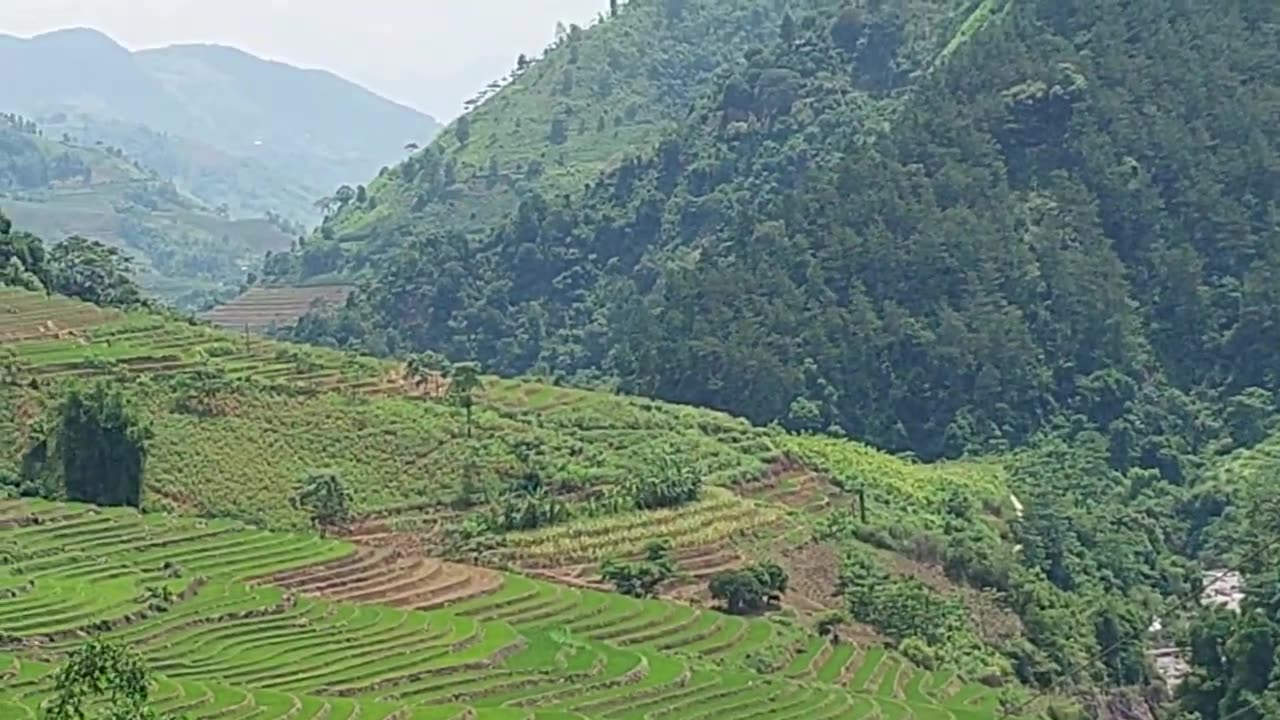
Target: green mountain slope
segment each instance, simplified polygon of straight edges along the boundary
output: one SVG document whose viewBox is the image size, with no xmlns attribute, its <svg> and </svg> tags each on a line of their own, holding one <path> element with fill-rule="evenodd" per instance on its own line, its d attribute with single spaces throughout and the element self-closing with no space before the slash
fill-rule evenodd
<svg viewBox="0 0 1280 720">
<path fill-rule="evenodd" d="M 80 29 L 55 32 L 29 39 L 0 36 L 0 66 L 24 68 L 5 84 L 6 110 L 36 118 L 53 129 L 92 143 L 100 139 L 142 157 L 141 142 L 136 149 L 132 138 L 144 129 L 173 136 L 162 151 L 167 159 L 147 158 L 150 165 L 171 174 L 180 184 L 213 206 L 223 203 L 259 214 L 269 209 L 295 219 L 311 217 L 311 202 L 339 185 L 370 177 L 382 166 L 403 157 L 405 142 L 430 140 L 439 127 L 432 118 L 379 97 L 330 73 L 296 68 L 219 46 L 176 46 L 131 53 L 98 32 Z M 265 209 L 251 199 L 256 194 L 269 194 L 279 205 Z M 220 178 L 216 182 L 204 176 L 212 171 Z"/>
<path fill-rule="evenodd" d="M 352 317 L 371 331 L 374 348 L 431 348 L 510 372 L 531 370 L 616 380 L 623 389 L 731 410 L 758 421 L 779 419 L 797 428 L 838 427 L 884 446 L 934 456 L 1025 442 L 1054 418 L 1082 417 L 1113 435 L 1118 465 L 1158 466 L 1176 478 L 1173 455 L 1208 442 L 1192 428 L 1204 406 L 1259 385 L 1272 392 L 1280 383 L 1270 359 L 1277 344 L 1276 139 L 1277 36 L 1267 8 L 1243 2 L 1215 14 L 1169 0 L 1144 0 L 1111 14 L 1103 1 L 1047 2 L 971 3 L 950 22 L 919 22 L 919 14 L 887 5 L 879 12 L 830 9 L 796 21 L 797 29 L 718 78 L 677 130 L 575 194 L 529 196 L 501 228 L 467 242 L 429 231 L 413 243 L 377 236 L 397 252 L 383 266 Z M 1183 438 L 1181 450 L 1132 444 L 1136 427 Z M 348 322 L 311 324 L 315 338 L 361 342 Z M 302 258 L 306 268 L 340 256 L 320 242 Z M 1203 37 L 1233 49 L 1222 55 L 1204 50 Z M 1120 31 L 1153 23 L 1151 32 Z"/>
<path fill-rule="evenodd" d="M 419 154 L 369 184 L 369 202 L 345 204 L 326 225 L 325 237 L 338 240 L 350 251 L 363 240 L 374 240 L 375 253 L 393 237 L 409 238 L 421 230 L 479 230 L 491 228 L 533 190 L 552 196 L 575 192 L 640 149 L 650 146 L 685 115 L 690 103 L 701 95 L 718 69 L 739 59 L 747 49 L 775 38 L 786 7 L 796 14 L 811 6 L 833 5 L 827 0 L 811 0 L 786 4 L 764 0 L 725 2 L 718 0 L 683 0 L 679 2 L 635 2 L 619 4 L 617 17 L 584 29 L 573 26 L 538 61 L 519 66 L 511 75 L 480 93 L 485 100 Z"/>
<path fill-rule="evenodd" d="M 163 298 L 198 306 L 207 293 L 236 288 L 246 273 L 266 251 L 286 251 L 294 240 L 287 223 L 265 220 L 235 220 L 217 213 L 164 179 L 158 173 L 111 145 L 82 146 L 67 140 L 52 140 L 41 127 L 21 117 L 0 117 L 0 209 L 24 229 L 53 242 L 77 234 L 123 248 L 138 261 L 142 287 Z"/>
</svg>

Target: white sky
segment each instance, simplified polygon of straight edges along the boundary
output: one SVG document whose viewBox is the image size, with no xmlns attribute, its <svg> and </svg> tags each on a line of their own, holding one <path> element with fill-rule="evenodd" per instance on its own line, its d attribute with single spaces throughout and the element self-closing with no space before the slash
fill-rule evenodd
<svg viewBox="0 0 1280 720">
<path fill-rule="evenodd" d="M 180 43 L 216 43 L 234 46 L 260 56 L 301 66 L 328 69 L 392 99 L 418 108 L 444 121 L 460 113 L 463 101 L 513 67 L 518 53 L 536 54 L 552 40 L 556 21 L 585 23 L 608 7 L 608 0 L 0 0 L 0 33 L 28 36 L 60 28 L 81 26 L 98 29 L 133 49 Z"/>
</svg>

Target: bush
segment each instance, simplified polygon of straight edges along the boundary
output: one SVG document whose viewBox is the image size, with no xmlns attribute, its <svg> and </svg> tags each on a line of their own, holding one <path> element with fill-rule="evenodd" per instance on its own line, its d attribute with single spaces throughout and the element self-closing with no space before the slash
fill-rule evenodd
<svg viewBox="0 0 1280 720">
<path fill-rule="evenodd" d="M 916 665 L 926 670 L 935 670 L 938 665 L 938 654 L 936 649 L 918 637 L 908 637 L 899 643 L 897 649 L 903 656 L 910 660 Z"/>
<path fill-rule="evenodd" d="M 833 642 L 839 642 L 839 627 L 847 620 L 842 612 L 829 612 L 822 616 L 818 621 L 814 629 L 820 637 L 830 637 Z"/>
<path fill-rule="evenodd" d="M 948 544 L 947 540 L 937 533 L 927 532 L 921 532 L 912 537 L 907 543 L 906 550 L 909 557 L 921 563 L 934 564 L 940 563 L 946 554 Z"/>
<path fill-rule="evenodd" d="M 611 559 L 604 561 L 601 571 L 602 578 L 614 585 L 617 592 L 634 597 L 640 598 L 653 596 L 661 583 L 675 575 L 674 564 L 669 555 L 669 543 L 663 540 L 650 543 L 647 547 L 645 560 L 635 563 L 624 563 Z"/>
<path fill-rule="evenodd" d="M 891 534 L 882 527 L 870 525 L 860 525 L 854 531 L 854 536 L 860 541 L 877 548 L 894 551 L 899 549 L 897 541 L 893 538 Z"/>
<path fill-rule="evenodd" d="M 771 604 L 776 605 L 786 591 L 788 583 L 788 576 L 784 569 L 775 563 L 766 562 L 738 570 L 728 571 L 717 574 L 709 581 L 709 590 L 713 598 L 722 602 L 729 613 L 742 615 L 761 612 Z"/>
</svg>

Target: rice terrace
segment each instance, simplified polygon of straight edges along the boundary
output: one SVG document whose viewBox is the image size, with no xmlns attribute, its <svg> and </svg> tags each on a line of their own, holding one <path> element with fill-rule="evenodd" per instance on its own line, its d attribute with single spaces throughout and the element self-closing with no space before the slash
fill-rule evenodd
<svg viewBox="0 0 1280 720">
<path fill-rule="evenodd" d="M 188 3 L 191 13 L 161 12 L 160 3 L 9 0 L 0 18 L 0 85 L 0 720 L 1277 720 L 1280 716 L 1280 119 L 1280 2 L 1264 0 L 624 0 L 355 3 Z"/>
<path fill-rule="evenodd" d="M 292 325 L 308 312 L 319 307 L 342 305 L 353 290 L 349 285 L 315 285 L 292 287 L 253 287 L 237 297 L 202 314 L 201 318 L 216 326 L 233 329 L 246 329 L 258 331 L 274 327 L 286 327 Z"/>
<path fill-rule="evenodd" d="M 795 440 L 717 413 L 529 382 L 488 378 L 477 392 L 474 424 L 402 366 L 222 331 L 148 313 L 103 311 L 79 301 L 0 289 L 0 336 L 5 337 L 6 401 L 19 410 L 0 424 L 5 453 L 18 457 L 38 433 L 38 421 L 69 386 L 105 378 L 137 389 L 152 418 L 143 513 L 21 498 L 0 503 L 3 717 L 37 718 L 61 658 L 91 635 L 134 648 L 156 673 L 153 703 L 159 711 L 195 718 L 902 718 L 976 720 L 995 714 L 1000 693 L 952 670 L 920 668 L 878 638 L 815 631 L 819 610 L 838 607 L 831 597 L 805 598 L 800 578 L 772 614 L 727 614 L 705 591 L 709 577 L 746 566 L 747 558 L 778 557 L 779 543 L 814 543 L 814 522 L 842 502 L 838 486 L 784 457 Z M 318 462 L 348 480 L 353 514 L 325 537 L 303 534 L 308 516 L 291 499 L 293 481 Z M 684 506 L 627 509 L 628 476 L 667 461 L 705 486 Z M 672 571 L 648 598 L 618 594 L 601 575 L 605 563 L 639 560 L 656 542 L 667 551 Z M 876 492 L 890 508 L 925 473 L 869 450 L 856 461 L 900 467 Z M 512 499 L 492 497 L 499 478 L 557 478 L 519 501 L 537 507 L 511 510 Z M 998 494 L 1000 477 L 957 465 L 954 477 Z M 552 513 L 555 523 L 502 526 L 502 510 L 512 514 Z"/>
</svg>

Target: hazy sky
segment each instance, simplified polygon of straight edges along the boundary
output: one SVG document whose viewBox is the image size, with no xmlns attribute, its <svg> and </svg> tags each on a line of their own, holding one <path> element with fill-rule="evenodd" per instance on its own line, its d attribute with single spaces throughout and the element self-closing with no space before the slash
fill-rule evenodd
<svg viewBox="0 0 1280 720">
<path fill-rule="evenodd" d="M 232 45 L 261 56 L 303 66 L 328 69 L 402 103 L 409 104 L 446 121 L 460 112 L 462 101 L 513 67 L 518 53 L 535 54 L 552 40 L 556 21 L 585 23 L 608 6 L 608 0 L 0 0 L 0 33 L 28 36 L 63 27 L 84 26 L 99 29 L 132 49 L 198 41 Z"/>
</svg>

